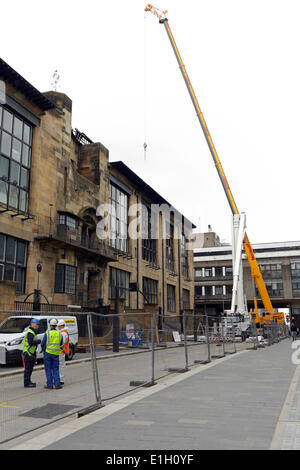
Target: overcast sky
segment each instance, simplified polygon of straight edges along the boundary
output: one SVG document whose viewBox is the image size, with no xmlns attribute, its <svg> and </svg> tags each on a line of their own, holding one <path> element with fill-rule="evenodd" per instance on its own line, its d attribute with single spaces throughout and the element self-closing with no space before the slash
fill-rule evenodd
<svg viewBox="0 0 300 470">
<path fill-rule="evenodd" d="M 231 241 L 231 213 L 204 137 L 164 28 L 152 14 L 143 12 L 147 1 L 139 0 L 105 0 L 66 1 L 12 0 L 1 5 L 1 57 L 40 91 L 51 90 L 52 76 L 56 68 L 61 75 L 58 91 L 66 93 L 73 101 L 73 125 L 109 149 L 111 162 L 121 160 L 205 232 L 209 223 L 223 240 Z M 300 126 L 300 56 L 299 0 L 166 0 L 157 7 L 168 10 L 169 23 L 199 102 L 239 210 L 247 214 L 247 232 L 251 243 L 299 240 Z M 145 139 L 148 146 L 146 161 L 143 146 Z"/>
</svg>

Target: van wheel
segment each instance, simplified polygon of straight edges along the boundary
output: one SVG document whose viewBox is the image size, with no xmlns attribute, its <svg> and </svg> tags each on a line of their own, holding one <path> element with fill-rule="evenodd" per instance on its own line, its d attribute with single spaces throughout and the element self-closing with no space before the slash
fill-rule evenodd
<svg viewBox="0 0 300 470">
<path fill-rule="evenodd" d="M 73 358 L 75 353 L 75 349 L 73 344 L 70 348 L 70 352 L 67 354 L 66 355 L 66 361 L 71 361 Z"/>
</svg>

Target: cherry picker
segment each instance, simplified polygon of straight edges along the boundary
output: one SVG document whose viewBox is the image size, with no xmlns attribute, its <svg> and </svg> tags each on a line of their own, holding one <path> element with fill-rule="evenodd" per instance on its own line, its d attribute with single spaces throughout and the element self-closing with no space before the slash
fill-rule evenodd
<svg viewBox="0 0 300 470">
<path fill-rule="evenodd" d="M 189 93 L 208 146 L 221 182 L 233 216 L 238 215 L 239 212 L 226 177 L 220 160 L 216 150 L 211 136 L 204 118 L 188 75 L 179 52 L 168 21 L 167 14 L 167 10 L 163 11 L 148 3 L 145 9 L 146 12 L 150 12 L 158 18 L 160 24 L 164 25 L 166 31 L 177 60 L 180 69 Z M 284 324 L 284 314 L 275 312 L 266 287 L 257 261 L 246 232 L 245 231 L 243 242 L 244 250 L 250 266 L 252 277 L 256 285 L 266 312 L 259 317 L 256 296 L 254 299 L 255 310 L 251 314 L 254 322 L 261 325 L 273 322 Z"/>
</svg>

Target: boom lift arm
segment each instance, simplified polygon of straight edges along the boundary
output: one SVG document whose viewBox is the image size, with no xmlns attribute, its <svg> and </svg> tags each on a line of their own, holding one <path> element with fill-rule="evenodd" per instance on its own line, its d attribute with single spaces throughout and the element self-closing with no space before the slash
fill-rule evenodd
<svg viewBox="0 0 300 470">
<path fill-rule="evenodd" d="M 233 215 L 239 214 L 238 209 L 227 180 L 222 166 L 213 142 L 206 123 L 195 94 L 175 41 L 166 16 L 167 11 L 162 11 L 150 4 L 145 7 L 145 12 L 149 11 L 159 18 L 159 23 L 163 24 L 167 33 L 177 60 L 197 115 L 199 121 L 206 140 L 215 165 L 226 196 Z M 255 256 L 247 235 L 245 232 L 243 244 L 245 252 L 250 266 L 252 277 L 255 281 L 256 285 L 261 297 L 265 310 L 272 315 L 274 310 Z M 255 298 L 255 306 L 257 304 Z"/>
</svg>

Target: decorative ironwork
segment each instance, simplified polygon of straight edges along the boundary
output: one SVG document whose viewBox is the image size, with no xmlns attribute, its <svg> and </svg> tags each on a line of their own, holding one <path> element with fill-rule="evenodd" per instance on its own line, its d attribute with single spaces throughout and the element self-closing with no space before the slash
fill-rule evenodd
<svg viewBox="0 0 300 470">
<path fill-rule="evenodd" d="M 95 143 L 88 137 L 84 133 L 80 132 L 77 128 L 73 129 L 72 128 L 72 132 L 73 136 L 78 143 L 82 145 L 87 145 Z"/>
</svg>

